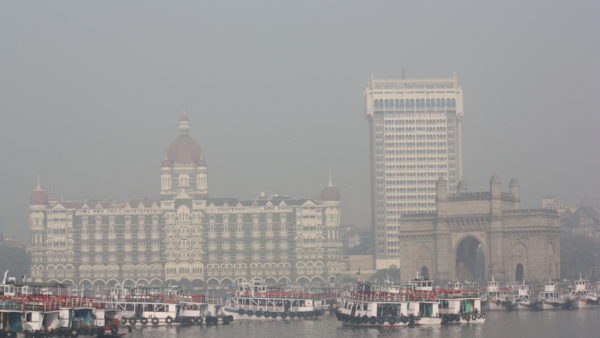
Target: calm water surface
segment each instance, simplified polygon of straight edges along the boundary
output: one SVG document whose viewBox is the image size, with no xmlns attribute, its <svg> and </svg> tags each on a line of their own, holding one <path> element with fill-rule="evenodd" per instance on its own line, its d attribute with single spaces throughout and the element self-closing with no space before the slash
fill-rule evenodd
<svg viewBox="0 0 600 338">
<path fill-rule="evenodd" d="M 321 337 L 456 337 L 474 338 L 527 337 L 560 338 L 566 337 L 600 338 L 600 309 L 587 309 L 589 310 L 557 311 L 487 312 L 487 323 L 480 325 L 467 325 L 402 328 L 368 329 L 342 327 L 333 315 L 325 315 L 321 320 L 311 321 L 238 321 L 225 326 L 209 327 L 163 328 L 134 330 L 131 336 L 137 338 L 164 338 L 175 337 L 190 338 L 195 337 L 235 338 L 252 337 L 271 338 L 292 337 L 296 338 Z"/>
</svg>

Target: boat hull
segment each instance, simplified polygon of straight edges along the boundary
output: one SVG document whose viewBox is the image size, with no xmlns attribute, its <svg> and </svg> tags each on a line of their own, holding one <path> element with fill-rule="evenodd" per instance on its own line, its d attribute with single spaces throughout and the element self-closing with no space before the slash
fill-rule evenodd
<svg viewBox="0 0 600 338">
<path fill-rule="evenodd" d="M 552 302 L 547 301 L 543 301 L 541 304 L 540 309 L 545 310 L 555 310 L 562 309 L 566 306 L 566 302 L 562 301 Z"/>
<path fill-rule="evenodd" d="M 532 310 L 535 308 L 535 304 L 530 302 L 518 302 L 517 305 L 517 310 Z"/>
<path fill-rule="evenodd" d="M 491 301 L 486 304 L 486 310 L 491 311 L 503 311 L 507 309 L 507 308 L 502 302 L 498 301 Z"/>
<path fill-rule="evenodd" d="M 231 315 L 235 321 L 240 320 L 259 320 L 263 321 L 290 320 L 312 320 L 320 318 L 322 315 L 322 311 L 318 314 L 306 312 L 300 312 L 294 315 L 286 314 L 278 313 L 274 317 L 270 312 L 268 316 L 265 313 L 257 314 L 253 312 L 252 314 L 244 313 L 240 313 L 238 309 L 235 309 L 226 307 L 222 309 L 224 315 Z"/>
<path fill-rule="evenodd" d="M 578 300 L 573 300 L 571 306 L 575 309 L 586 309 L 591 307 L 593 305 L 585 299 L 576 299 Z"/>
<path fill-rule="evenodd" d="M 481 324 L 485 323 L 486 315 L 484 314 L 470 313 L 472 314 L 450 314 L 444 315 L 444 319 L 442 320 L 442 324 L 454 325 L 457 324 Z"/>
</svg>

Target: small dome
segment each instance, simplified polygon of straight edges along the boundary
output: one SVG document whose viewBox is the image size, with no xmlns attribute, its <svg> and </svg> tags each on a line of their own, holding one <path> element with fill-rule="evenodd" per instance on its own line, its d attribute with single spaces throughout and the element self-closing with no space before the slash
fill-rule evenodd
<svg viewBox="0 0 600 338">
<path fill-rule="evenodd" d="M 179 121 L 182 122 L 189 122 L 189 117 L 187 113 L 185 112 L 181 114 Z"/>
<path fill-rule="evenodd" d="M 501 181 L 499 176 L 495 174 L 491 177 L 490 182 L 490 184 L 501 184 Z"/>
<path fill-rule="evenodd" d="M 37 188 L 31 193 L 30 198 L 30 205 L 47 205 L 48 203 L 48 195 L 41 188 Z"/>
<path fill-rule="evenodd" d="M 329 185 L 324 187 L 321 193 L 321 200 L 324 201 L 340 201 L 341 197 L 340 193 L 335 186 Z"/>
<path fill-rule="evenodd" d="M 162 161 L 161 166 L 162 167 L 170 167 L 171 165 L 171 164 L 167 158 L 166 158 Z"/>
<path fill-rule="evenodd" d="M 440 176 L 437 181 L 436 184 L 437 187 L 446 186 L 447 186 L 447 182 L 445 178 L 442 176 Z"/>
<path fill-rule="evenodd" d="M 509 184 L 509 186 L 516 186 L 520 185 L 518 180 L 517 179 L 513 177 L 510 181 Z"/>
</svg>

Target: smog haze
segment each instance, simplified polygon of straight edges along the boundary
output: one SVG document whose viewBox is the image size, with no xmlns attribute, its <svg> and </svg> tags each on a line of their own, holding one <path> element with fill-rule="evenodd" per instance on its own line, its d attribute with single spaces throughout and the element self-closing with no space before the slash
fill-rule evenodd
<svg viewBox="0 0 600 338">
<path fill-rule="evenodd" d="M 209 176 L 209 190 L 212 197 L 255 198 L 261 191 L 311 198 L 327 183 L 329 169 L 342 196 L 343 224 L 370 225 L 369 136 L 362 93 L 372 75 L 383 79 L 404 76 L 417 78 L 457 76 L 464 93 L 464 178 L 472 191 L 487 190 L 490 175 L 500 175 L 504 189 L 512 176 L 520 178 L 524 207 L 539 207 L 541 197 L 551 194 L 565 201 L 597 200 L 600 196 L 599 116 L 595 100 L 600 88 L 600 20 L 600 4 L 596 1 L 537 1 L 485 1 L 341 2 L 304 1 L 174 2 L 149 1 L 123 2 L 5 2 L 0 5 L 0 100 L 2 119 L 0 126 L 0 151 L 3 161 L 0 178 L 0 215 L 5 217 L 5 235 L 28 242 L 28 198 L 40 174 L 42 187 L 56 198 L 64 200 L 158 198 L 160 165 L 168 145 L 177 135 L 177 122 L 182 110 L 189 113 L 192 135 L 205 153 Z"/>
</svg>

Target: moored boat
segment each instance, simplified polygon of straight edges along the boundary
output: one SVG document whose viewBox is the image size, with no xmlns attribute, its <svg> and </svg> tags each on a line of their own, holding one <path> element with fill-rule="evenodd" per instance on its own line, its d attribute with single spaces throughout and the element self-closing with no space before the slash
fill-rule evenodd
<svg viewBox="0 0 600 338">
<path fill-rule="evenodd" d="M 483 300 L 484 306 L 488 311 L 503 310 L 511 310 L 514 304 L 510 293 L 500 287 L 500 283 L 494 279 L 493 275 L 491 280 L 487 282 L 486 288 L 483 294 Z"/>
<path fill-rule="evenodd" d="M 549 281 L 544 284 L 544 290 L 538 294 L 538 308 L 544 310 L 549 310 L 560 309 L 564 308 L 568 306 L 569 302 L 568 294 L 564 292 L 559 291 L 558 284 L 552 281 Z"/>
<path fill-rule="evenodd" d="M 519 285 L 517 290 L 517 294 L 515 300 L 517 310 L 531 310 L 536 308 L 536 302 L 532 299 L 529 286 L 523 280 L 523 284 Z"/>
<path fill-rule="evenodd" d="M 569 294 L 569 298 L 571 302 L 571 306 L 576 309 L 583 309 L 588 308 L 594 305 L 598 304 L 598 295 L 592 290 L 590 286 L 589 281 L 583 279 L 581 274 L 579 280 L 575 280 L 574 287 Z"/>
<path fill-rule="evenodd" d="M 439 309 L 443 324 L 467 324 L 471 323 L 480 324 L 485 322 L 486 314 L 482 312 L 482 304 L 481 299 L 475 290 L 464 289 L 461 283 L 453 283 L 449 289 L 439 290 L 438 297 L 440 304 L 440 309 Z"/>
<path fill-rule="evenodd" d="M 227 298 L 222 310 L 224 317 L 233 320 L 267 320 L 314 319 L 318 318 L 323 315 L 324 311 L 315 307 L 315 301 L 307 294 L 291 291 L 269 289 L 267 286 L 259 282 L 239 284 L 233 296 Z"/>
</svg>

